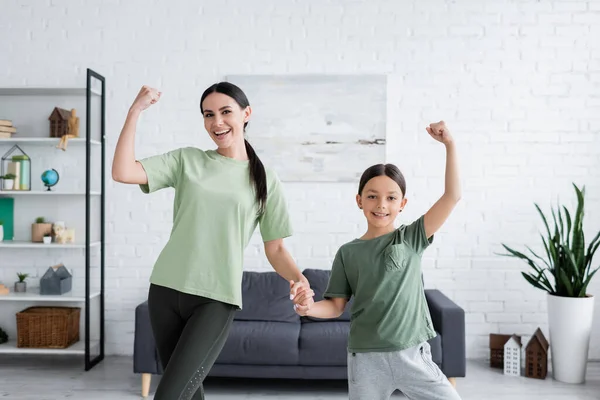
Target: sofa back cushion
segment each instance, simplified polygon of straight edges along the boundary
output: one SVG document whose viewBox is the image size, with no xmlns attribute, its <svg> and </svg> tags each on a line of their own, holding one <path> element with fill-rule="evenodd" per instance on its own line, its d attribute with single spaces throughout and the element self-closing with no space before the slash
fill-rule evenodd
<svg viewBox="0 0 600 400">
<path fill-rule="evenodd" d="M 308 279 L 311 287 L 315 293 L 314 301 L 316 302 L 322 300 L 323 296 L 328 284 L 331 271 L 330 270 L 314 269 L 305 269 L 303 272 L 304 276 Z M 309 317 L 302 317 L 303 322 L 339 321 L 350 321 L 350 310 L 353 302 L 353 298 L 351 298 L 343 313 L 340 317 L 332 319 L 320 319 Z"/>
<path fill-rule="evenodd" d="M 243 303 L 242 310 L 236 313 L 235 319 L 249 321 L 263 321 L 292 322 L 299 323 L 300 318 L 293 308 L 293 304 L 289 297 L 289 283 L 275 272 L 256 272 L 244 271 L 242 283 L 242 299 Z"/>
</svg>

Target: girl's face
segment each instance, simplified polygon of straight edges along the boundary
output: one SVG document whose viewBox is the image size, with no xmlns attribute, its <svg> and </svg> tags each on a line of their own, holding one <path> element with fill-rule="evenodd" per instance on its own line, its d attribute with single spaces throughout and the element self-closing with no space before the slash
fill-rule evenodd
<svg viewBox="0 0 600 400">
<path fill-rule="evenodd" d="M 215 92 L 207 96 L 202 104 L 204 123 L 205 128 L 213 140 L 219 148 L 227 148 L 238 142 L 244 143 L 244 125 L 250 117 L 251 111 L 250 107 L 242 109 L 234 99 L 224 94 Z"/>
<path fill-rule="evenodd" d="M 392 179 L 385 175 L 372 178 L 368 181 L 364 187 L 362 193 L 356 197 L 358 206 L 362 209 L 365 216 L 370 227 L 379 228 L 384 228 L 393 224 L 397 216 L 404 207 L 407 201 L 404 196 L 398 184 Z"/>
</svg>

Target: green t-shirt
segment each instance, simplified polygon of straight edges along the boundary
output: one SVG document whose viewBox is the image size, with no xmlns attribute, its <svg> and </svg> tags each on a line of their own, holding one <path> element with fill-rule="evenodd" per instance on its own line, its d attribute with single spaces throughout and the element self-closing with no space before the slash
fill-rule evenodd
<svg viewBox="0 0 600 400">
<path fill-rule="evenodd" d="M 139 186 L 144 193 L 151 193 L 170 186 L 175 189 L 172 230 L 168 241 L 156 260 L 149 282 L 186 293 L 205 297 L 242 307 L 241 284 L 242 280 L 244 251 L 258 223 L 263 242 L 291 236 L 292 230 L 286 203 L 280 181 L 273 171 L 266 169 L 268 194 L 264 213 L 258 218 L 258 207 L 253 186 L 249 178 L 249 162 L 225 157 L 213 150 L 205 151 L 190 146 L 140 160 L 148 178 L 148 184 Z"/>
<path fill-rule="evenodd" d="M 341 246 L 335 257 L 329 282 L 324 297 L 329 298 L 335 297 L 354 298 L 351 310 L 351 322 L 348 346 L 349 352 L 379 352 L 404 350 L 436 336 L 428 309 L 421 277 L 421 255 L 433 240 L 433 236 L 428 240 L 425 233 L 422 216 L 410 225 L 403 225 L 392 232 L 370 240 L 356 239 Z"/>
</svg>

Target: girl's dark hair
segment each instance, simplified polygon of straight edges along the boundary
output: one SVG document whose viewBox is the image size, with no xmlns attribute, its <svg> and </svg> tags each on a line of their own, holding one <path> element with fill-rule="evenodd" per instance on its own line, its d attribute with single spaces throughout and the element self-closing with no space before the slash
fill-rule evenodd
<svg viewBox="0 0 600 400">
<path fill-rule="evenodd" d="M 396 182 L 400 188 L 402 192 L 402 196 L 405 196 L 406 192 L 406 182 L 404 177 L 400 170 L 393 164 L 377 164 L 370 167 L 364 171 L 360 179 L 358 191 L 358 194 L 361 195 L 364 188 L 368 181 L 375 177 L 384 175 L 387 176 Z"/>
<path fill-rule="evenodd" d="M 267 196 L 267 185 L 266 172 L 263 164 L 248 141 L 244 139 L 246 149 L 249 159 L 250 166 L 249 175 L 250 180 L 254 187 L 255 191 L 256 200 L 259 206 L 259 214 L 264 213 Z M 200 103 L 200 107 L 202 114 L 204 110 L 202 105 L 206 97 L 213 93 L 220 93 L 231 97 L 243 110 L 250 105 L 246 95 L 240 88 L 233 84 L 228 82 L 219 82 L 211 86 L 205 90 L 201 97 Z M 248 122 L 244 122 L 244 133 L 248 123 Z"/>
</svg>

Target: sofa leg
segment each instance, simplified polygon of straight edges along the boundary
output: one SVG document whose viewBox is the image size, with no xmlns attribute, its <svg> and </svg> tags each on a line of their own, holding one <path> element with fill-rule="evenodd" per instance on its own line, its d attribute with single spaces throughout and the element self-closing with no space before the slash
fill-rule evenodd
<svg viewBox="0 0 600 400">
<path fill-rule="evenodd" d="M 456 378 L 448 378 L 449 382 L 453 385 L 452 386 L 456 388 Z"/>
<path fill-rule="evenodd" d="M 143 373 L 142 376 L 142 395 L 144 398 L 148 396 L 150 388 L 151 380 L 151 374 L 149 373 Z"/>
</svg>

